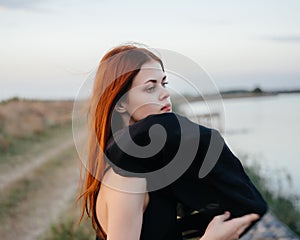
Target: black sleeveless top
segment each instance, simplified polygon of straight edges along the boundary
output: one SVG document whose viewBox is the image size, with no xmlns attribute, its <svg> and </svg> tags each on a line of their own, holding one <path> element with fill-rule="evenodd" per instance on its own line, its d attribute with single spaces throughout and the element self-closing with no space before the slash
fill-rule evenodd
<svg viewBox="0 0 300 240">
<path fill-rule="evenodd" d="M 165 189 L 160 190 L 149 192 L 150 201 L 144 213 L 143 220 L 141 235 L 140 240 L 150 240 L 154 239 L 159 240 L 182 240 L 181 232 L 177 225 L 177 212 L 176 210 L 177 202 L 173 199 L 165 195 Z"/>
</svg>

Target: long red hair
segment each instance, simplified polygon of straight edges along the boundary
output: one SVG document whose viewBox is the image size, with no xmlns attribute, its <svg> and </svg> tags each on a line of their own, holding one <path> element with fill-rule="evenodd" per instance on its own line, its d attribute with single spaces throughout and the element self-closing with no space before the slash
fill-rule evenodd
<svg viewBox="0 0 300 240">
<path fill-rule="evenodd" d="M 94 82 L 93 91 L 89 102 L 88 119 L 89 136 L 87 161 L 85 168 L 81 168 L 83 176 L 80 181 L 81 189 L 78 199 L 82 199 L 81 216 L 81 221 L 85 213 L 91 218 L 93 227 L 100 238 L 105 239 L 107 237 L 96 217 L 96 200 L 100 188 L 105 166 L 104 153 L 108 139 L 112 136 L 111 121 L 113 111 L 117 102 L 130 88 L 133 80 L 140 70 L 143 64 L 151 60 L 158 61 L 164 70 L 163 64 L 160 58 L 147 49 L 133 45 L 123 45 L 114 48 L 104 55 L 100 62 Z M 121 117 L 119 119 L 121 125 Z"/>
</svg>

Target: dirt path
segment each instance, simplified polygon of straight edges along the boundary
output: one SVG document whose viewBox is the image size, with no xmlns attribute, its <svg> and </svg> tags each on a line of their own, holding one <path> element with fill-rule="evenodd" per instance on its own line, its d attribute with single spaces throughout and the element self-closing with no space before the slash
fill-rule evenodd
<svg viewBox="0 0 300 240">
<path fill-rule="evenodd" d="M 42 170 L 37 168 L 36 172 L 31 173 L 31 177 L 26 179 L 31 182 L 39 181 L 40 185 L 36 189 L 29 191 L 27 196 L 21 201 L 17 203 L 17 205 L 12 214 L 1 221 L 1 227 L 0 231 L 1 239 L 31 240 L 36 239 L 47 230 L 51 223 L 53 223 L 57 220 L 60 213 L 70 202 L 70 200 L 74 198 L 78 183 L 78 160 L 72 157 L 69 159 L 65 159 L 63 164 L 59 164 L 55 163 L 54 165 L 43 166 Z M 69 148 L 68 151 L 74 151 L 74 148 Z"/>
<path fill-rule="evenodd" d="M 68 207 L 73 202 L 75 194 L 77 190 L 79 173 L 79 161 L 71 133 L 70 135 L 56 136 L 57 140 L 55 145 L 38 155 L 33 157 L 29 160 L 17 165 L 12 165 L 6 164 L 4 169 L 1 165 L 0 178 L 0 201 L 7 201 L 7 205 L 13 205 L 0 219 L 0 239 L 6 240 L 15 239 L 29 240 L 40 239 L 44 232 L 48 230 L 49 226 L 57 221 L 62 211 Z M 13 196 L 14 192 L 18 192 L 20 188 L 24 192 L 21 200 Z M 29 185 L 29 188 L 23 187 L 24 183 Z M 53 142 L 53 139 L 48 140 Z"/>
<path fill-rule="evenodd" d="M 2 167 L 0 178 L 0 191 L 7 187 L 14 182 L 20 179 L 29 174 L 30 174 L 30 172 L 43 164 L 51 158 L 65 150 L 70 147 L 74 144 L 72 138 L 69 138 L 65 143 L 59 144 L 54 148 L 49 149 L 49 150 L 42 153 L 38 156 L 34 157 L 28 161 L 24 162 L 23 164 L 13 165 L 7 165 L 4 167 Z"/>
<path fill-rule="evenodd" d="M 72 133 L 70 129 L 70 131 L 66 136 L 65 132 L 62 136 L 57 136 L 56 139 L 49 139 L 49 141 L 44 143 L 40 146 L 41 152 L 36 156 L 31 156 L 37 153 L 31 153 L 31 152 L 24 154 L 24 160 L 16 164 L 9 164 L 1 165 L 0 174 L 0 191 L 6 188 L 11 184 L 27 175 L 32 171 L 42 165 L 50 159 L 74 145 L 74 141 L 72 137 Z M 49 143 L 49 148 L 45 147 Z M 81 131 L 81 135 L 83 136 L 83 131 Z M 56 142 L 53 144 L 53 140 Z M 18 155 L 17 158 L 21 158 Z"/>
</svg>

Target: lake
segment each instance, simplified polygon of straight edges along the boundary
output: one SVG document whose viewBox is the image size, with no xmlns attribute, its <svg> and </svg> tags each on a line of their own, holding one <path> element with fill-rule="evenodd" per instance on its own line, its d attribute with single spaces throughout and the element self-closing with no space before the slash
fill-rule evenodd
<svg viewBox="0 0 300 240">
<path fill-rule="evenodd" d="M 223 99 L 224 108 L 224 112 L 222 120 L 224 127 L 222 134 L 233 153 L 244 163 L 250 163 L 259 162 L 262 168 L 262 173 L 267 177 L 274 188 L 282 193 L 295 192 L 300 196 L 300 143 L 299 139 L 300 129 L 300 94 L 282 94 L 273 96 L 261 97 Z M 192 104 L 193 108 L 200 111 L 205 108 L 203 101 Z"/>
</svg>

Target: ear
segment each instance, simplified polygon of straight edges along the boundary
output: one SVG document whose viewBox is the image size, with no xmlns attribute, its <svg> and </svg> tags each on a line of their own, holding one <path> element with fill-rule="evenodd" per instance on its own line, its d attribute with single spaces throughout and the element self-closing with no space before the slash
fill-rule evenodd
<svg viewBox="0 0 300 240">
<path fill-rule="evenodd" d="M 123 102 L 122 103 L 118 103 L 115 107 L 115 110 L 120 113 L 125 113 L 127 111 L 124 105 L 125 105 Z"/>
</svg>

